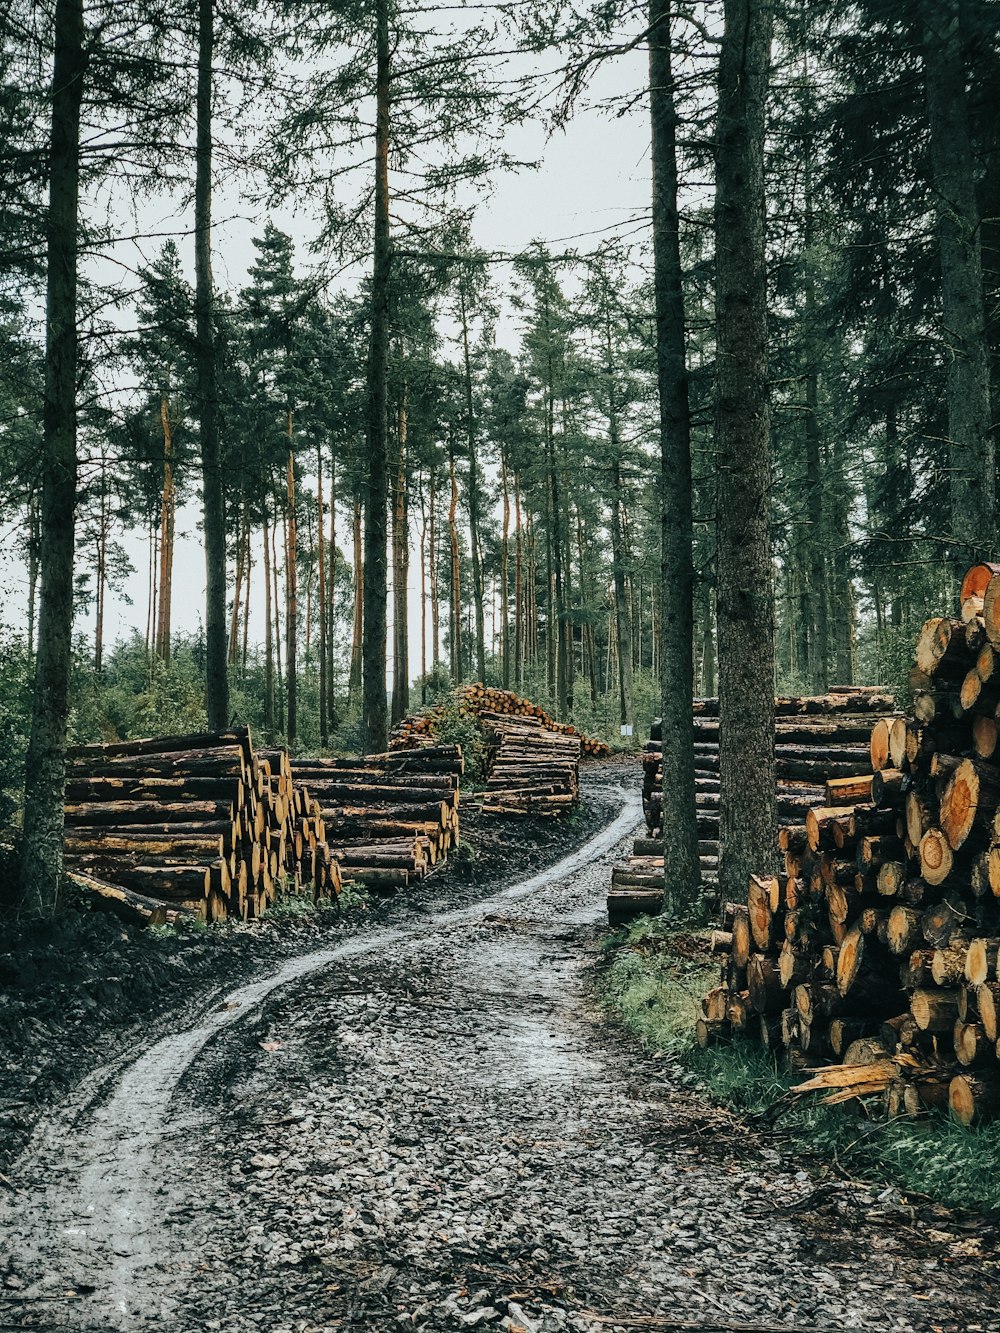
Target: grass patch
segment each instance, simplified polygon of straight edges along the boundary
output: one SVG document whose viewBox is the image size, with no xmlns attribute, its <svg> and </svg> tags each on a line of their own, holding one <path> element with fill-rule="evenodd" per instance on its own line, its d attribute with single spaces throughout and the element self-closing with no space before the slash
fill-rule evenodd
<svg viewBox="0 0 1000 1333">
<path fill-rule="evenodd" d="M 606 964 L 601 977 L 602 1002 L 648 1049 L 669 1057 L 677 1082 L 698 1089 L 740 1115 L 759 1116 L 779 1104 L 794 1082 L 765 1048 L 744 1038 L 705 1050 L 698 1046 L 693 1031 L 703 993 L 718 981 L 718 968 L 703 945 L 707 934 L 687 934 L 658 919 L 643 919 L 606 938 Z M 990 1212 L 1000 1210 L 1000 1120 L 968 1128 L 943 1115 L 933 1114 L 922 1120 L 881 1120 L 881 1106 L 866 1108 L 857 1102 L 827 1108 L 808 1096 L 778 1107 L 770 1133 L 795 1157 L 835 1163 L 852 1177 L 925 1195 L 939 1203 Z"/>
</svg>

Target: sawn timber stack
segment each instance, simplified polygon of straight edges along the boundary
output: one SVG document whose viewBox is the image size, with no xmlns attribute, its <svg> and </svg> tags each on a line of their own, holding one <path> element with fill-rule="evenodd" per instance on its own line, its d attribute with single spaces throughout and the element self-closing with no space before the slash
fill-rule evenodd
<svg viewBox="0 0 1000 1333">
<path fill-rule="evenodd" d="M 865 794 L 864 780 L 870 773 L 869 742 L 873 715 L 891 715 L 893 698 L 877 687 L 836 686 L 823 696 L 788 696 L 776 698 L 776 756 L 778 816 L 783 825 L 801 823 L 808 809 L 825 800 L 828 780 L 841 784 L 841 791 L 860 780 L 858 800 Z M 614 868 L 608 900 L 609 920 L 615 925 L 642 914 L 660 912 L 663 895 L 662 762 L 659 726 L 655 722 L 642 757 L 643 772 L 642 797 L 648 834 L 636 840 L 633 857 Z M 710 888 L 717 882 L 719 813 L 718 700 L 695 700 L 694 737 L 697 824 L 703 884 Z"/>
<path fill-rule="evenodd" d="M 341 758 L 296 761 L 293 783 L 306 808 L 323 824 L 343 880 L 376 891 L 393 891 L 429 874 L 459 841 L 459 780 L 465 768 L 460 746 L 446 743 L 367 756 L 361 759 Z"/>
<path fill-rule="evenodd" d="M 486 788 L 479 805 L 484 813 L 549 817 L 565 814 L 579 799 L 579 771 L 581 737 L 547 730 L 537 718 L 483 712 L 481 718 L 488 743 Z"/>
<path fill-rule="evenodd" d="M 826 1090 L 829 1100 L 880 1097 L 888 1114 L 919 1114 L 929 1108 L 949 1109 L 963 1124 L 1000 1112 L 1000 781 L 1000 566 L 979 565 L 963 580 L 960 617 L 932 617 L 920 629 L 910 679 L 914 702 L 906 715 L 878 719 L 870 736 L 870 800 L 831 780 L 823 804 L 808 811 L 803 824 L 778 830 L 785 871 L 779 877 L 751 877 L 746 903 L 726 904 L 714 946 L 723 958 L 721 985 L 705 996 L 698 1035 L 704 1045 L 739 1031 L 778 1051 L 793 1069 L 827 1060 L 841 1062 L 818 1069 L 803 1090 Z"/>
<path fill-rule="evenodd" d="M 457 687 L 445 702 L 435 704 L 420 713 L 405 718 L 394 727 L 389 743 L 393 750 L 418 746 L 434 739 L 436 730 L 451 708 L 456 708 L 485 726 L 486 719 L 500 715 L 531 723 L 538 722 L 545 730 L 567 737 L 578 737 L 582 757 L 606 757 L 610 752 L 609 744 L 599 739 L 586 736 L 570 724 L 557 722 L 540 706 L 510 691 L 486 686 L 478 682 Z"/>
<path fill-rule="evenodd" d="M 288 757 L 283 751 L 255 752 L 247 727 L 231 731 L 72 747 L 68 753 L 65 822 L 65 863 L 69 879 L 95 895 L 95 902 L 136 923 L 148 925 L 191 914 L 209 921 L 257 916 L 282 893 L 308 894 L 314 899 L 337 896 L 341 876 L 318 822 L 311 818 L 293 791 Z"/>
</svg>

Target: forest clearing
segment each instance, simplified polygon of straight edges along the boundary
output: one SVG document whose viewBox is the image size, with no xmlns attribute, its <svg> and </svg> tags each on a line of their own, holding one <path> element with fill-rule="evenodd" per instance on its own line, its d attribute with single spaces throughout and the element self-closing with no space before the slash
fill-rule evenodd
<svg viewBox="0 0 1000 1333">
<path fill-rule="evenodd" d="M 583 0 L 250 0 L 9 0 L 0 24 L 0 1330 L 387 1331 L 826 1333 L 844 1329 L 1000 1333 L 1000 589 L 996 438 L 1000 367 L 1000 22 L 991 0 Z"/>
</svg>

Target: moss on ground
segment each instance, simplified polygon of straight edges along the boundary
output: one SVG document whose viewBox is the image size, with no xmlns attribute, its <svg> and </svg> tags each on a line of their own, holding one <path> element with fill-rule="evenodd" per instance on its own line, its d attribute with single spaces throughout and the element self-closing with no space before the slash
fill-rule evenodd
<svg viewBox="0 0 1000 1333">
<path fill-rule="evenodd" d="M 643 919 L 608 937 L 606 963 L 601 974 L 601 996 L 606 1006 L 649 1050 L 669 1057 L 677 1081 L 699 1088 L 715 1101 L 741 1114 L 763 1117 L 758 1123 L 783 1144 L 790 1155 L 830 1162 L 857 1178 L 922 1194 L 940 1203 L 986 1211 L 1000 1210 L 1000 1120 L 967 1128 L 944 1115 L 934 1114 L 922 1120 L 882 1120 L 880 1103 L 867 1108 L 856 1102 L 827 1108 L 814 1097 L 786 1100 L 792 1081 L 768 1051 L 752 1040 L 740 1039 L 705 1050 L 697 1045 L 693 1033 L 701 995 L 718 980 L 718 967 L 707 953 L 707 932 L 692 933 L 670 927 L 659 919 Z"/>
</svg>

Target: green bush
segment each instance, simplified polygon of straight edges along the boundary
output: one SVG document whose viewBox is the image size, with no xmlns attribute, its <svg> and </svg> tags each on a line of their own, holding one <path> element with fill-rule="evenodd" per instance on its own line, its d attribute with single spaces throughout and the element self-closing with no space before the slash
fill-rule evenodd
<svg viewBox="0 0 1000 1333">
<path fill-rule="evenodd" d="M 670 1057 L 672 1076 L 741 1114 L 778 1121 L 792 1156 L 836 1161 L 859 1178 L 925 1194 L 945 1204 L 1000 1210 L 1000 1120 L 967 1129 L 944 1115 L 887 1122 L 865 1116 L 865 1107 L 856 1101 L 839 1106 L 824 1106 L 814 1094 L 795 1099 L 788 1096 L 792 1082 L 769 1051 L 750 1039 L 740 1039 L 703 1050 L 693 1038 L 701 995 L 718 980 L 718 967 L 678 953 L 671 945 L 674 928 L 661 920 L 643 919 L 608 940 L 608 964 L 601 977 L 602 998 L 609 1009 L 648 1049 Z"/>
</svg>

